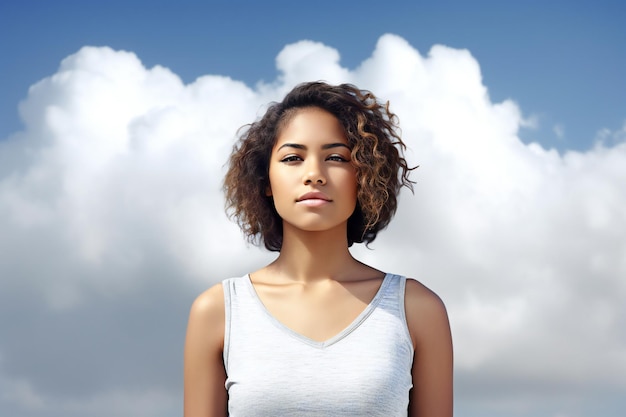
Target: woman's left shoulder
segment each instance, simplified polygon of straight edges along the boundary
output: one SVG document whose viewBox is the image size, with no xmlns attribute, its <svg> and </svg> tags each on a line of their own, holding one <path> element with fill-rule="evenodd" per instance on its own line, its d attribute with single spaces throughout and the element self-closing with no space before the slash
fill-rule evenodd
<svg viewBox="0 0 626 417">
<path fill-rule="evenodd" d="M 434 310 L 433 312 L 444 310 L 445 312 L 445 306 L 441 298 L 436 293 L 420 282 L 412 278 L 406 278 L 405 291 L 405 303 L 407 307 L 417 308 L 428 311 Z"/>
<path fill-rule="evenodd" d="M 405 289 L 405 309 L 408 326 L 415 344 L 424 337 L 439 333 L 449 334 L 450 329 L 447 311 L 444 302 L 436 293 L 420 282 L 411 278 L 407 278 Z"/>
</svg>

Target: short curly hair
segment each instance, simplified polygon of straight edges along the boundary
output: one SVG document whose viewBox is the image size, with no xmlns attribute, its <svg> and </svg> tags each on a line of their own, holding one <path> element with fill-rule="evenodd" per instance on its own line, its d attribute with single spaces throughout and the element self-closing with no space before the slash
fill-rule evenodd
<svg viewBox="0 0 626 417">
<path fill-rule="evenodd" d="M 409 167 L 403 155 L 406 148 L 397 131 L 398 123 L 397 117 L 389 109 L 389 101 L 382 105 L 370 91 L 360 89 L 350 84 L 332 85 L 322 82 L 310 82 L 297 85 L 281 102 L 271 104 L 261 119 L 244 127 L 243 132 L 234 147 L 228 163 L 228 170 L 223 184 L 226 200 L 226 209 L 230 218 L 235 219 L 250 242 L 257 243 L 261 240 L 269 251 L 281 251 L 284 225 L 274 206 L 272 197 L 265 195 L 269 185 L 269 166 L 272 149 L 281 130 L 300 109 L 314 107 L 323 109 L 334 115 L 343 127 L 351 150 L 351 161 L 355 168 L 357 180 L 357 204 L 354 212 L 348 220 L 347 232 L 348 244 L 359 243 L 371 243 L 376 237 L 378 232 L 387 226 L 397 209 L 397 197 L 402 185 L 413 191 L 413 182 L 409 178 L 410 171 L 417 167 Z"/>
</svg>

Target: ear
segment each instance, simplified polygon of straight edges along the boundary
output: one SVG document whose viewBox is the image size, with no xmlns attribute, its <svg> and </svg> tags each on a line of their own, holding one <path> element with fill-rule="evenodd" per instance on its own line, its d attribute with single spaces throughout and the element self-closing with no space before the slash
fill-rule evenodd
<svg viewBox="0 0 626 417">
<path fill-rule="evenodd" d="M 266 187 L 265 194 L 267 197 L 271 197 L 273 195 L 272 193 L 271 186 L 269 185 Z"/>
</svg>

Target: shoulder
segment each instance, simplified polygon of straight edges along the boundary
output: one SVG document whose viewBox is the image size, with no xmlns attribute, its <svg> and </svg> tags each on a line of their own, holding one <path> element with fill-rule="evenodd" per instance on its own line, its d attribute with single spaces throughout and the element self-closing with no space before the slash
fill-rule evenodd
<svg viewBox="0 0 626 417">
<path fill-rule="evenodd" d="M 224 336 L 224 299 L 222 283 L 215 285 L 202 293 L 196 298 L 191 307 L 185 342 L 184 355 L 184 416 L 190 416 L 226 415 L 227 394 L 224 388 L 226 377 L 223 360 Z"/>
<path fill-rule="evenodd" d="M 421 344 L 424 339 L 432 337 L 438 334 L 449 334 L 450 330 L 446 307 L 443 301 L 437 294 L 415 279 L 407 278 L 405 292 L 405 307 L 407 322 L 413 343 L 415 347 Z"/>
<path fill-rule="evenodd" d="M 196 297 L 191 306 L 190 315 L 197 318 L 206 319 L 224 317 L 224 292 L 222 283 L 217 283 Z"/>
<path fill-rule="evenodd" d="M 223 342 L 223 332 L 225 320 L 225 308 L 224 293 L 222 283 L 218 283 L 200 294 L 192 303 L 189 316 L 188 329 L 188 336 L 196 336 L 207 343 L 208 339 Z"/>
<path fill-rule="evenodd" d="M 440 297 L 420 282 L 407 278 L 405 296 L 405 306 L 407 323 L 414 347 L 414 353 L 412 371 L 413 388 L 410 392 L 409 405 L 409 416 L 453 416 L 453 348 L 450 327 L 445 306 Z"/>
<path fill-rule="evenodd" d="M 405 300 L 406 306 L 426 313 L 431 312 L 433 313 L 445 311 L 445 305 L 439 296 L 419 281 L 411 278 L 406 278 Z"/>
</svg>

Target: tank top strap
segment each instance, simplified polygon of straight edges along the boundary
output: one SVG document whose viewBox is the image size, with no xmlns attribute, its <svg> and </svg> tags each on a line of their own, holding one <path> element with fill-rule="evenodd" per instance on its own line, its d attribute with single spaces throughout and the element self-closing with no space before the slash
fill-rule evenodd
<svg viewBox="0 0 626 417">
<path fill-rule="evenodd" d="M 225 316 L 224 341 L 223 356 L 226 371 L 228 369 L 228 363 L 232 324 L 241 313 L 243 307 L 244 309 L 252 304 L 252 296 L 246 285 L 247 275 L 239 277 L 228 278 L 222 281 L 224 294 Z"/>
</svg>

